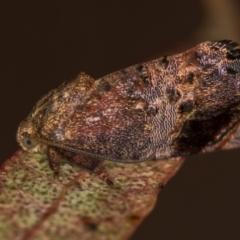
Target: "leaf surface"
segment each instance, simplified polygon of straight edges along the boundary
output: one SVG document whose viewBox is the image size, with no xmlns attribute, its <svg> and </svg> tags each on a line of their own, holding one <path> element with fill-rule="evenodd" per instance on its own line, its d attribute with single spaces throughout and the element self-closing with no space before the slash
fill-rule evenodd
<svg viewBox="0 0 240 240">
<path fill-rule="evenodd" d="M 103 162 L 104 167 L 110 177 L 113 181 L 114 185 L 110 186 L 98 176 L 64 162 L 61 166 L 60 178 L 54 180 L 52 171 L 49 167 L 48 161 L 46 155 L 36 154 L 31 154 L 19 151 L 1 166 L 0 171 L 0 239 L 67 239 L 71 240 L 78 239 L 128 239 L 141 222 L 149 213 L 154 207 L 158 194 L 162 187 L 176 172 L 184 161 L 180 158 L 157 161 L 148 161 L 136 164 L 125 164 L 106 161 Z"/>
</svg>

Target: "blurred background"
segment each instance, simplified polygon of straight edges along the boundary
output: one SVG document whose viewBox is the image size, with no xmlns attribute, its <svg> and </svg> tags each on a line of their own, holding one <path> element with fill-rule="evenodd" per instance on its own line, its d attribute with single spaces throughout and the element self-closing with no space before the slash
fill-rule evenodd
<svg viewBox="0 0 240 240">
<path fill-rule="evenodd" d="M 231 39 L 240 42 L 240 1 L 234 0 L 201 0 L 196 1 L 188 0 L 153 0 L 111 1 L 107 0 L 95 1 L 0 1 L 0 84 L 0 124 L 1 142 L 0 161 L 2 162 L 12 155 L 18 148 L 15 138 L 15 133 L 19 122 L 28 114 L 35 103 L 41 96 L 64 81 L 74 78 L 80 71 L 84 71 L 93 77 L 97 78 L 137 63 L 153 59 L 165 55 L 182 52 L 195 45 L 206 40 Z M 160 194 L 156 207 L 131 238 L 135 240 L 153 239 L 240 239 L 240 167 L 239 150 L 234 150 L 204 155 L 189 157 L 178 173 L 167 185 Z"/>
</svg>

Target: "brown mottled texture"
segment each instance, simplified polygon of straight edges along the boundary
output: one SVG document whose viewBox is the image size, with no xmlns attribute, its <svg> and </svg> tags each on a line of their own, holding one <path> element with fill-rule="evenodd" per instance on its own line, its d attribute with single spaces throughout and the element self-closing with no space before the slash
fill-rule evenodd
<svg viewBox="0 0 240 240">
<path fill-rule="evenodd" d="M 38 240 L 66 239 L 71 240 L 79 239 L 90 240 L 96 239 L 101 240 L 121 240 L 128 239 L 142 221 L 154 207 L 158 194 L 162 186 L 172 177 L 182 164 L 183 160 L 179 158 L 160 161 L 147 161 L 142 163 L 130 164 L 126 164 L 109 161 L 103 161 L 103 166 L 114 179 L 114 186 L 109 186 L 102 181 L 99 177 L 79 168 L 63 163 L 61 167 L 61 173 L 58 179 L 53 178 L 52 173 L 47 160 L 47 156 L 42 154 L 35 154 L 19 151 L 10 159 L 5 162 L 0 168 L 0 239 L 23 240 L 27 240 L 31 239 Z"/>
<path fill-rule="evenodd" d="M 130 67 L 108 75 L 97 80 L 93 80 L 90 76 L 82 73 L 74 80 L 51 91 L 38 102 L 30 114 L 20 125 L 17 136 L 18 141 L 22 148 L 31 152 L 48 152 L 50 163 L 55 173 L 58 173 L 56 152 L 62 152 L 62 156 L 67 156 L 73 152 L 81 156 L 68 157 L 72 160 L 75 159 L 78 164 L 87 169 L 91 170 L 100 165 L 98 159 L 105 159 L 120 162 L 135 163 L 152 159 L 164 159 L 179 156 L 184 156 L 201 152 L 213 150 L 224 147 L 224 143 L 234 137 L 237 130 L 235 126 L 239 123 L 240 99 L 240 48 L 238 44 L 229 40 L 204 42 L 181 54 L 170 56 L 165 56 L 159 59 Z"/>
</svg>

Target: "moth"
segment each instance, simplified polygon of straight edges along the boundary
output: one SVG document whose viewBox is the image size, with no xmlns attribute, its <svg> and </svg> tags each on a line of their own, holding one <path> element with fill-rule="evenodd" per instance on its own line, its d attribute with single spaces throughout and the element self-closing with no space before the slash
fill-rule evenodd
<svg viewBox="0 0 240 240">
<path fill-rule="evenodd" d="M 80 73 L 75 80 L 65 83 L 49 92 L 39 100 L 27 118 L 20 123 L 17 133 L 17 140 L 23 150 L 31 152 L 43 152 L 47 153 L 50 165 L 55 175 L 59 174 L 59 159 L 64 158 L 86 169 L 101 175 L 109 184 L 111 181 L 100 167 L 103 160 L 107 160 L 126 163 L 136 163 L 153 159 L 157 160 L 212 151 L 219 149 L 228 149 L 240 146 L 240 45 L 230 40 L 204 42 L 183 53 L 171 56 L 167 56 L 144 63 L 135 65 L 108 75 L 96 80 L 84 73 Z"/>
</svg>

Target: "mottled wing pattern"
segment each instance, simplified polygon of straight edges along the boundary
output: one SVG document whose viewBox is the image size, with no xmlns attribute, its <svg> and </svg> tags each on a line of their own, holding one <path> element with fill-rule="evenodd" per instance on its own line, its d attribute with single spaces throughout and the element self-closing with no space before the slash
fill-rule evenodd
<svg viewBox="0 0 240 240">
<path fill-rule="evenodd" d="M 52 100 L 44 105 L 41 111 L 42 118 L 38 118 L 38 131 L 40 138 L 49 142 L 83 151 L 113 159 L 121 159 L 127 161 L 140 161 L 150 157 L 155 153 L 155 149 L 152 149 L 152 138 L 151 113 L 148 112 L 148 104 L 145 98 L 145 93 L 141 80 L 136 76 L 127 77 L 129 76 L 119 71 L 114 80 L 107 77 L 97 81 L 93 81 L 90 88 L 80 89 L 78 85 L 84 86 L 87 76 L 82 74 L 77 80 L 73 81 L 71 88 L 77 92 L 72 92 L 67 85 L 57 90 L 53 93 L 54 99 L 47 97 Z"/>
<path fill-rule="evenodd" d="M 114 73 L 95 81 L 85 74 L 80 74 L 77 79 L 52 91 L 38 102 L 30 117 L 38 138 L 50 145 L 76 152 L 116 161 L 131 162 L 143 161 L 150 158 L 160 159 L 175 156 L 187 155 L 203 151 L 207 149 L 214 149 L 217 143 L 224 142 L 225 136 L 239 121 L 240 87 L 240 46 L 232 41 L 224 40 L 223 41 L 209 42 L 202 43 L 182 54 L 161 58 L 153 61 L 130 67 Z"/>
</svg>

